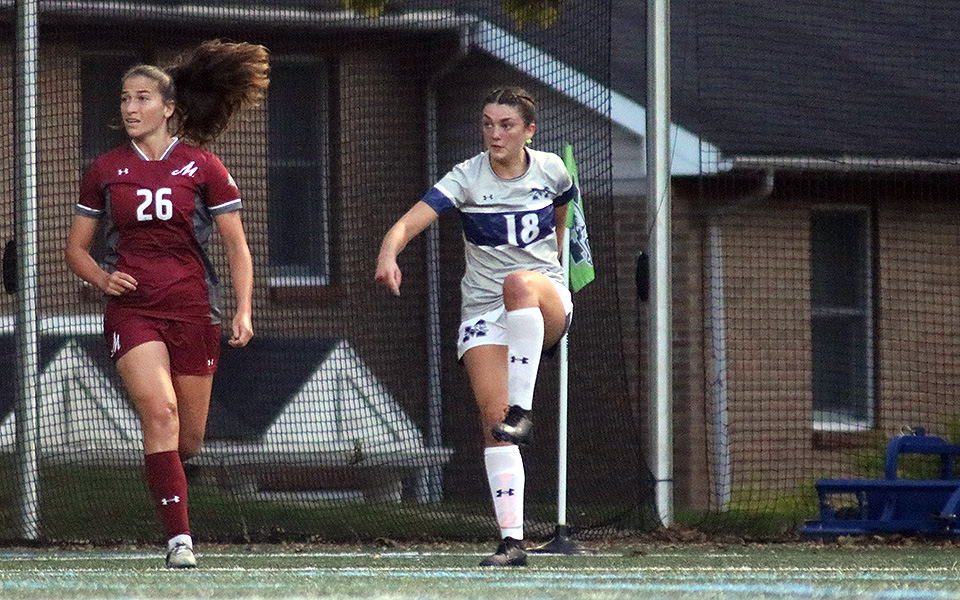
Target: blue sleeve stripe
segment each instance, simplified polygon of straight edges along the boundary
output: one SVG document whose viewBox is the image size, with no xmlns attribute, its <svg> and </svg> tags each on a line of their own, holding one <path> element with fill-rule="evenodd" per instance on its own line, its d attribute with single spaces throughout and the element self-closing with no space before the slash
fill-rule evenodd
<svg viewBox="0 0 960 600">
<path fill-rule="evenodd" d="M 575 182 L 571 184 L 569 189 L 555 198 L 553 202 L 554 206 L 561 206 L 566 204 L 575 199 L 579 193 L 578 187 Z"/>
<path fill-rule="evenodd" d="M 452 201 L 441 191 L 437 187 L 433 187 L 423 196 L 422 201 L 429 205 L 433 210 L 439 214 L 454 207 Z"/>
</svg>

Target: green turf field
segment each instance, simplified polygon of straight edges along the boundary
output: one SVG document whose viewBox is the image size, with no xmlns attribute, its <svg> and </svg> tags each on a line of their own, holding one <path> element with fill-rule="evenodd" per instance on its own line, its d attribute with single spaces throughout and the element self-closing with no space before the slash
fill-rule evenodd
<svg viewBox="0 0 960 600">
<path fill-rule="evenodd" d="M 478 547 L 388 549 L 245 546 L 198 549 L 199 570 L 167 572 L 157 551 L 141 550 L 65 550 L 7 548 L 0 551 L 0 597 L 5 600 L 51 598 L 236 598 L 509 599 L 528 600 L 551 599 L 756 599 L 779 598 L 818 599 L 960 599 L 960 547 L 924 545 L 868 547 L 829 545 L 723 545 L 666 547 L 643 545 L 607 548 L 591 556 L 530 555 L 530 567 L 509 570 L 481 569 L 475 565 L 489 549 Z"/>
</svg>

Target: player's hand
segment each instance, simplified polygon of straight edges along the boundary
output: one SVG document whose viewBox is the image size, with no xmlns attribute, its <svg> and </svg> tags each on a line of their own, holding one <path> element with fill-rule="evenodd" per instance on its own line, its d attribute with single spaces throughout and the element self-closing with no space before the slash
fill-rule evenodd
<svg viewBox="0 0 960 600">
<path fill-rule="evenodd" d="M 385 259 L 379 259 L 378 266 L 375 275 L 375 281 L 390 290 L 396 296 L 400 296 L 400 287 L 402 276 L 401 272 L 395 260 Z"/>
<path fill-rule="evenodd" d="M 244 314 L 238 313 L 234 315 L 232 326 L 232 336 L 227 343 L 231 346 L 239 348 L 246 346 L 254 334 L 251 319 L 249 314 Z"/>
<path fill-rule="evenodd" d="M 130 291 L 137 290 L 137 281 L 131 275 L 118 271 L 112 273 L 109 273 L 100 286 L 100 287 L 105 294 L 113 296 L 118 296 Z"/>
</svg>

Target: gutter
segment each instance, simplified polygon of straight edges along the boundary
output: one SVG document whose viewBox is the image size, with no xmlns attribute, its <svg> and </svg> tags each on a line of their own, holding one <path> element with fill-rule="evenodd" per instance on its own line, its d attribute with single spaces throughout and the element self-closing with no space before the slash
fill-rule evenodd
<svg viewBox="0 0 960 600">
<path fill-rule="evenodd" d="M 735 156 L 726 159 L 730 169 L 752 169 L 789 171 L 863 172 L 960 172 L 960 158 L 928 159 L 894 158 L 876 158 L 856 156 L 841 156 L 829 158 L 815 157 L 742 156 Z"/>
<path fill-rule="evenodd" d="M 477 20 L 470 30 L 470 45 L 497 58 L 600 115 L 606 117 L 641 138 L 646 139 L 646 109 L 634 101 L 576 70 L 541 50 L 517 38 L 507 31 L 488 22 Z M 671 122 L 670 127 L 671 157 L 671 173 L 675 175 L 697 175 L 724 170 L 720 163 L 703 163 L 702 156 L 720 155 L 719 149 L 702 140 L 695 134 Z"/>
<path fill-rule="evenodd" d="M 127 23 L 154 24 L 174 21 L 202 26 L 229 24 L 237 26 L 252 26 L 355 31 L 455 31 L 466 38 L 466 45 L 499 59 L 579 104 L 625 129 L 642 139 L 646 139 L 646 109 L 636 102 L 589 77 L 500 27 L 472 15 L 449 10 L 432 10 L 386 15 L 374 18 L 362 17 L 353 10 L 317 10 L 301 8 L 222 6 L 189 3 L 150 5 L 122 1 L 105 2 L 86 0 L 52 0 L 40 2 L 39 12 L 43 23 L 102 25 L 111 20 Z M 671 174 L 676 175 L 700 175 L 727 170 L 728 165 L 721 161 L 704 161 L 703 157 L 720 156 L 720 150 L 683 127 L 670 123 Z M 0 10 L 13 9 L 15 0 L 0 0 Z"/>
</svg>

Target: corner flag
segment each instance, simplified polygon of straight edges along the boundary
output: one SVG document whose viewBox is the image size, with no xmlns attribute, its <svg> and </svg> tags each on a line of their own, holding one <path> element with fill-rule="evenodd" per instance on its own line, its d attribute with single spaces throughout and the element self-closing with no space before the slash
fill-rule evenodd
<svg viewBox="0 0 960 600">
<path fill-rule="evenodd" d="M 578 190 L 578 194 L 570 203 L 567 215 L 567 235 L 569 235 L 569 285 L 574 292 L 578 291 L 595 279 L 595 274 L 591 250 L 589 245 L 580 189 L 577 169 L 573 156 L 572 144 L 565 144 L 562 159 Z"/>
</svg>

